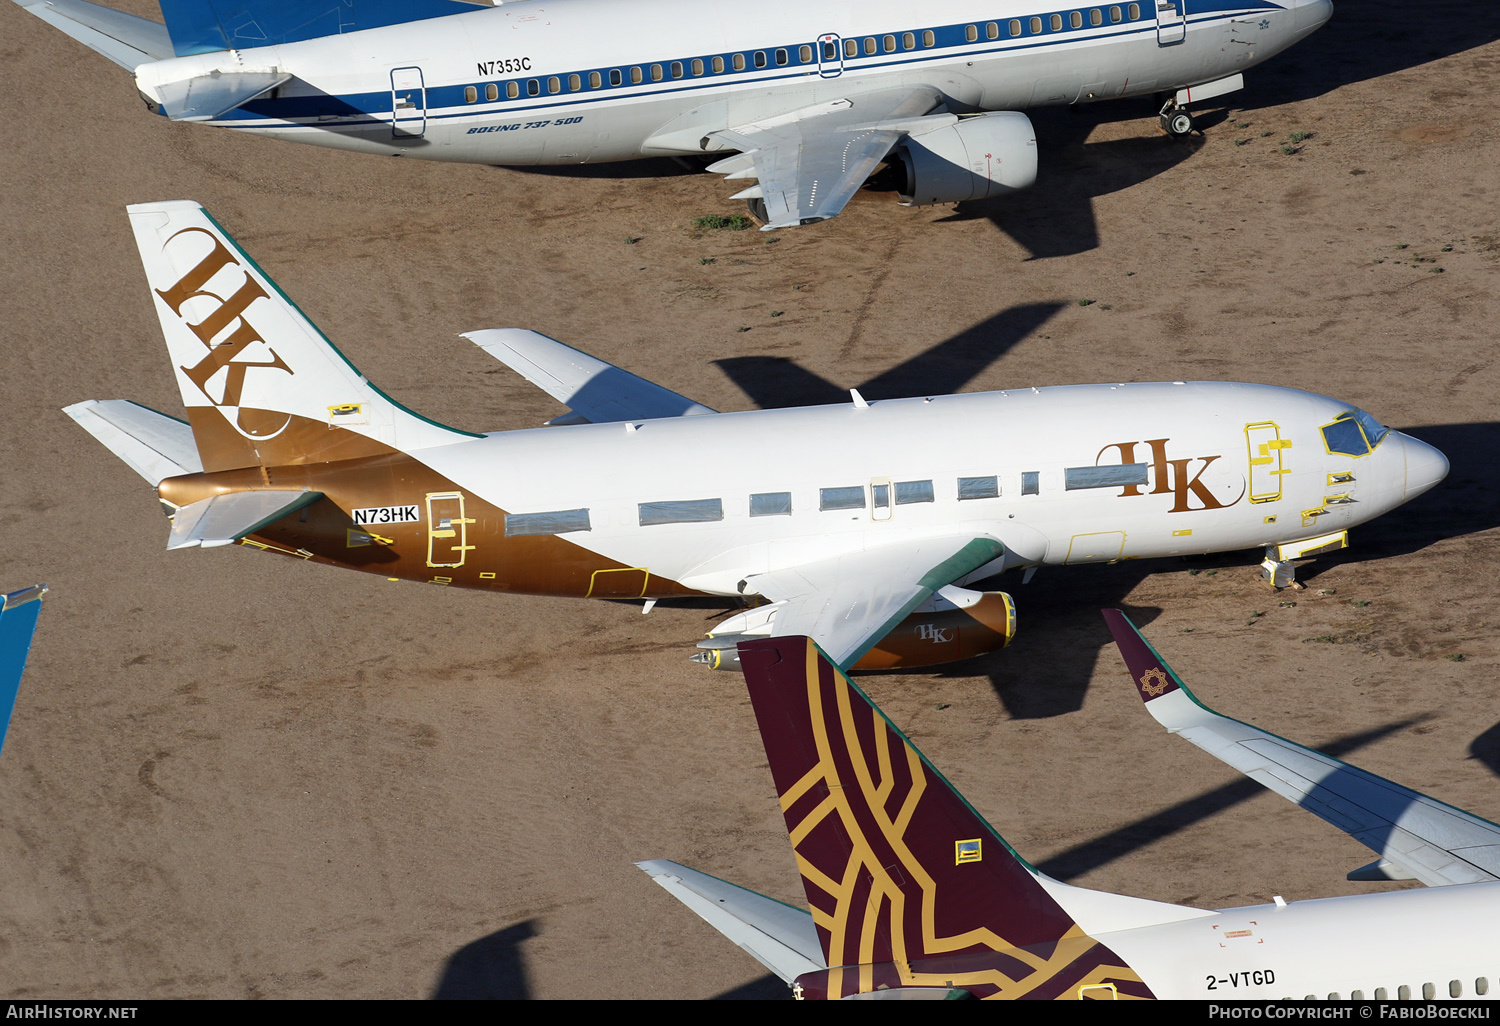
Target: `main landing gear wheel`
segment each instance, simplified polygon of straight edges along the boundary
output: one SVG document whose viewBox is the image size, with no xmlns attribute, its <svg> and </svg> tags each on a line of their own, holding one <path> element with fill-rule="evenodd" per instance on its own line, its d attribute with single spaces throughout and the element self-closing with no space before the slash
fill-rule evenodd
<svg viewBox="0 0 1500 1026">
<path fill-rule="evenodd" d="M 1189 136 L 1195 129 L 1195 122 L 1190 112 L 1184 109 L 1177 109 L 1163 112 L 1160 116 L 1161 126 L 1168 136 L 1174 139 L 1183 139 Z"/>
<path fill-rule="evenodd" d="M 750 215 L 757 220 L 759 224 L 763 225 L 767 223 L 769 219 L 766 205 L 763 198 L 748 198 L 746 202 Z"/>
</svg>

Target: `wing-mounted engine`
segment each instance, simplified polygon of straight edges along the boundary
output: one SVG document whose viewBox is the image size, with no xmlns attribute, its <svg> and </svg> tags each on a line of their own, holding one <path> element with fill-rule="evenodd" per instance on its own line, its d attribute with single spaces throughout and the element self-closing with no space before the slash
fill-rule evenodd
<svg viewBox="0 0 1500 1026">
<path fill-rule="evenodd" d="M 991 198 L 1030 187 L 1036 179 L 1037 151 L 1034 129 L 1026 114 L 1019 112 L 993 112 L 963 119 L 929 132 L 906 136 L 896 149 L 905 169 L 905 184 L 900 195 L 901 205 L 917 206 Z"/>
<path fill-rule="evenodd" d="M 877 670 L 933 666 L 979 656 L 1006 647 L 1016 632 L 1016 619 L 1013 601 L 1007 593 L 978 591 L 946 585 L 906 616 L 853 665 L 854 670 Z M 784 603 L 777 602 L 751 608 L 721 622 L 712 635 L 697 644 L 700 651 L 691 658 L 714 669 L 739 670 L 738 642 L 775 635 L 776 615 Z"/>
</svg>

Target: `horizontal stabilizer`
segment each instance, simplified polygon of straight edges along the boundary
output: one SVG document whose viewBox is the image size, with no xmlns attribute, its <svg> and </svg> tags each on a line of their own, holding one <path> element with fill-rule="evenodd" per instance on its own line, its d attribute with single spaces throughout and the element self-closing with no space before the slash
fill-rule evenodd
<svg viewBox="0 0 1500 1026">
<path fill-rule="evenodd" d="M 0 747 L 2 747 L 8 729 L 43 598 L 48 589 L 45 585 L 38 585 L 7 594 L 0 598 L 0 716 Z"/>
<path fill-rule="evenodd" d="M 798 976 L 826 968 L 822 955 L 822 946 L 811 914 L 760 894 L 666 860 L 650 860 L 636 864 L 650 877 L 790 986 Z"/>
<path fill-rule="evenodd" d="M 1195 697 L 1120 611 L 1107 609 L 1103 612 L 1148 711 L 1162 725 L 1234 768 L 1343 831 L 1381 856 L 1380 860 L 1351 874 L 1351 878 L 1416 879 L 1430 886 L 1500 880 L 1500 827 L 1391 781 L 1212 710 Z"/>
<path fill-rule="evenodd" d="M 586 422 L 601 423 L 638 419 L 653 419 L 711 414 L 715 411 L 678 394 L 539 333 L 521 329 L 488 329 L 463 334 L 471 341 L 572 410 L 571 414 L 556 418 L 550 423 L 559 424 Z"/>
<path fill-rule="evenodd" d="M 212 547 L 232 544 L 268 524 L 321 499 L 322 493 L 314 491 L 268 490 L 218 495 L 181 507 L 174 516 L 167 548 Z"/>
<path fill-rule="evenodd" d="M 165 479 L 203 470 L 194 438 L 188 424 L 126 400 L 90 400 L 71 405 L 63 411 L 153 486 Z"/>
<path fill-rule="evenodd" d="M 290 74 L 272 71 L 217 73 L 184 80 L 157 84 L 155 88 L 162 110 L 171 120 L 188 122 L 211 121 L 283 84 L 293 78 Z"/>
<path fill-rule="evenodd" d="M 132 70 L 142 64 L 173 58 L 174 50 L 166 25 L 82 0 L 15 0 L 23 8 L 122 67 Z"/>
</svg>

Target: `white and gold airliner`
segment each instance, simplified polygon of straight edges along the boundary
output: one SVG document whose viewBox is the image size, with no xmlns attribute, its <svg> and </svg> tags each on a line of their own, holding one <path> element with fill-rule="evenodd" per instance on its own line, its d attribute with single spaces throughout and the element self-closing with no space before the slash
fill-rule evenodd
<svg viewBox="0 0 1500 1026">
<path fill-rule="evenodd" d="M 173 515 L 169 549 L 239 543 L 315 561 L 434 584 L 532 593 L 649 600 L 691 594 L 743 597 L 750 607 L 721 623 L 700 657 L 719 666 L 735 665 L 735 644 L 747 636 L 808 635 L 843 668 L 931 665 L 1002 647 L 1014 632 L 1014 608 L 1005 594 L 965 586 L 1010 568 L 1089 563 L 1265 547 L 1267 577 L 1290 585 L 1293 560 L 1344 547 L 1348 530 L 1430 489 L 1448 472 L 1443 454 L 1347 403 L 1297 389 L 1227 382 L 1113 383 L 911 398 L 794 409 L 720 413 L 531 331 L 479 330 L 466 336 L 570 408 L 545 428 L 478 435 L 451 429 L 407 410 L 366 381 L 200 206 L 189 201 L 136 205 L 128 209 L 186 411 L 187 424 L 123 400 L 80 402 L 68 413 L 150 482 Z"/>
</svg>

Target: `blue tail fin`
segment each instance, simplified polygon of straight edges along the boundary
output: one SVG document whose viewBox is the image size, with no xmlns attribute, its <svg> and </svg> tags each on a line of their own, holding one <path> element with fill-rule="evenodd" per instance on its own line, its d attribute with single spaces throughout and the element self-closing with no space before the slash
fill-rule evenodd
<svg viewBox="0 0 1500 1026">
<path fill-rule="evenodd" d="M 474 8 L 473 0 L 279 0 L 159 0 L 176 56 L 280 44 L 461 13 Z"/>
<path fill-rule="evenodd" d="M 41 599 L 47 590 L 46 585 L 37 585 L 0 597 L 0 715 L 0 747 L 2 747 L 14 707 L 22 675 L 41 606 Z"/>
</svg>

